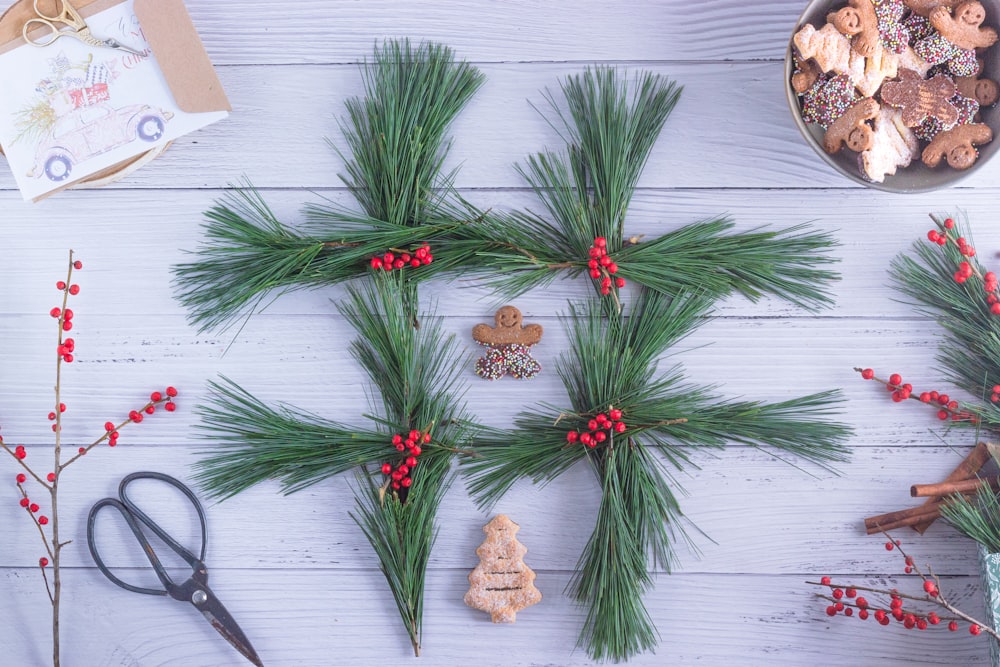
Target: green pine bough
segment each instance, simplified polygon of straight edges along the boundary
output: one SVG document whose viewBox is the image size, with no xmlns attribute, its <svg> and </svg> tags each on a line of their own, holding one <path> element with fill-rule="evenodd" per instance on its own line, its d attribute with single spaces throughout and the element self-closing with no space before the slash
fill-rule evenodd
<svg viewBox="0 0 1000 667">
<path fill-rule="evenodd" d="M 199 482 L 212 495 L 226 499 L 266 479 L 277 479 L 288 494 L 350 470 L 357 475 L 356 508 L 352 515 L 375 551 L 416 656 L 420 654 L 426 569 L 436 533 L 436 514 L 453 478 L 450 459 L 466 449 L 479 429 L 465 408 L 459 370 L 466 361 L 453 337 L 443 333 L 439 321 L 419 306 L 418 283 L 467 261 L 473 255 L 449 251 L 449 243 L 465 238 L 483 215 L 461 200 L 451 185 L 453 174 L 441 173 L 448 146 L 446 128 L 483 82 L 482 74 L 441 46 L 389 40 L 362 69 L 367 95 L 347 102 L 348 115 L 341 127 L 350 149 L 343 178 L 360 211 L 331 204 L 306 208 L 307 223 L 299 230 L 275 218 L 262 196 L 251 188 L 237 190 L 207 213 L 206 242 L 192 261 L 174 269 L 180 298 L 202 329 L 225 326 L 248 315 L 285 290 L 324 286 L 361 277 L 348 286 L 348 297 L 338 309 L 358 335 L 349 349 L 375 388 L 367 428 L 348 426 L 285 405 L 269 406 L 228 379 L 212 384 L 210 402 L 200 408 L 203 432 L 216 444 L 197 465 Z"/>
<path fill-rule="evenodd" d="M 767 447 L 823 465 L 843 459 L 848 428 L 832 419 L 841 398 L 837 392 L 820 393 L 773 404 L 722 399 L 714 390 L 689 383 L 679 365 L 660 373 L 657 363 L 703 321 L 717 298 L 736 292 L 755 299 L 767 293 L 811 309 L 831 302 L 823 286 L 837 276 L 826 268 L 834 239 L 803 227 L 730 234 L 732 223 L 723 219 L 694 223 L 649 242 L 626 235 L 627 210 L 644 164 L 681 91 L 673 83 L 655 74 L 641 73 L 630 81 L 612 68 L 596 68 L 568 78 L 562 86 L 564 105 L 549 93 L 546 98 L 557 114 L 553 124 L 567 143 L 565 152 L 534 155 L 519 169 L 545 207 L 546 216 L 524 213 L 492 216 L 487 222 L 504 242 L 479 251 L 498 291 L 507 297 L 548 283 L 560 272 L 588 277 L 596 291 L 592 299 L 572 306 L 565 318 L 571 346 L 559 359 L 557 370 L 569 397 L 569 406 L 541 405 L 521 413 L 512 432 L 495 439 L 486 434 L 476 442 L 475 455 L 462 460 L 472 493 L 483 506 L 491 506 L 522 477 L 545 484 L 584 459 L 593 469 L 602 494 L 596 524 L 577 565 L 569 592 L 588 610 L 579 641 L 596 661 L 621 661 L 654 648 L 659 638 L 643 602 L 656 566 L 674 567 L 674 543 L 685 538 L 683 514 L 670 483 L 671 470 L 683 469 L 693 448 L 720 448 L 730 443 Z"/>
</svg>

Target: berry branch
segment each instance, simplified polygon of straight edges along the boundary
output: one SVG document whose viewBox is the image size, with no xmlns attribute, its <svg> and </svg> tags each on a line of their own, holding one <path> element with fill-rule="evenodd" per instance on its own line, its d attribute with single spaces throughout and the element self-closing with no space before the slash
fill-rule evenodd
<svg viewBox="0 0 1000 667">
<path fill-rule="evenodd" d="M 925 630 L 931 625 L 939 625 L 941 621 L 946 620 L 949 631 L 956 632 L 959 628 L 959 621 L 968 622 L 970 635 L 980 635 L 983 631 L 1000 640 L 1000 634 L 992 627 L 963 612 L 951 603 L 942 592 L 940 579 L 928 565 L 926 574 L 922 571 L 913 558 L 904 551 L 899 540 L 894 540 L 888 533 L 884 533 L 888 539 L 884 546 L 887 551 L 897 550 L 904 559 L 906 574 L 915 574 L 920 577 L 925 595 L 914 595 L 900 592 L 895 589 L 886 589 L 849 584 L 834 583 L 829 575 L 822 577 L 820 581 L 806 581 L 809 585 L 821 586 L 830 589 L 830 595 L 817 593 L 815 597 L 832 603 L 826 607 L 826 614 L 832 617 L 842 613 L 846 616 L 853 616 L 856 608 L 859 620 L 866 620 L 871 616 L 882 626 L 891 624 L 890 616 L 907 629 Z M 953 616 L 940 616 L 934 611 L 926 612 L 919 608 L 904 608 L 903 599 L 937 606 L 949 612 Z M 890 600 L 889 605 L 872 605 L 863 597 L 858 596 L 858 590 L 888 596 Z"/>
<path fill-rule="evenodd" d="M 974 424 L 978 423 L 978 417 L 971 413 L 959 409 L 959 403 L 946 394 L 935 391 L 921 392 L 917 395 L 913 395 L 913 386 L 909 383 L 903 383 L 902 378 L 898 373 L 893 373 L 887 380 L 877 377 L 873 369 L 854 367 L 855 371 L 861 374 L 862 378 L 866 380 L 873 380 L 884 385 L 891 394 L 893 402 L 901 402 L 905 400 L 916 400 L 922 403 L 932 405 L 937 404 L 937 417 L 941 420 L 964 421 Z M 1000 391 L 1000 386 L 995 386 L 993 392 L 995 396 Z"/>
<path fill-rule="evenodd" d="M 52 308 L 49 313 L 57 322 L 55 406 L 47 415 L 55 438 L 53 469 L 43 477 L 26 462 L 28 452 L 24 445 L 17 445 L 12 449 L 0 439 L 0 447 L 25 470 L 17 474 L 15 480 L 20 496 L 19 504 L 26 512 L 39 532 L 46 555 L 39 558 L 38 563 L 52 608 L 53 666 L 58 667 L 60 663 L 59 616 L 61 593 L 61 550 L 73 540 L 60 540 L 59 533 L 58 494 L 60 477 L 65 468 L 98 444 L 107 440 L 110 446 L 115 446 L 118 438 L 118 430 L 129 424 L 142 422 L 143 414 L 154 414 L 158 405 L 163 405 L 165 411 L 173 412 L 177 406 L 172 399 L 177 396 L 177 390 L 169 386 L 164 393 L 153 391 L 148 402 L 141 409 L 130 412 L 128 418 L 116 426 L 111 422 L 105 423 L 105 433 L 88 446 L 79 448 L 76 455 L 62 462 L 62 416 L 68 409 L 62 398 L 62 365 L 74 362 L 75 340 L 64 335 L 74 327 L 74 312 L 68 307 L 69 297 L 79 294 L 80 286 L 72 282 L 73 272 L 82 269 L 83 265 L 70 250 L 66 281 L 58 280 L 55 287 L 62 292 L 62 305 Z M 49 514 L 40 514 L 43 508 L 37 503 L 32 501 L 25 486 L 29 475 L 49 494 Z M 46 570 L 51 564 L 52 572 L 51 586 Z"/>
</svg>

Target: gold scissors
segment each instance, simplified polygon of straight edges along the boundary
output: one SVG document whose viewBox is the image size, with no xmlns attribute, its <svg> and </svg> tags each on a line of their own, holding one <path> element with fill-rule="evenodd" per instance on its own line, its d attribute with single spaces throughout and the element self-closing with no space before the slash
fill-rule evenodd
<svg viewBox="0 0 1000 667">
<path fill-rule="evenodd" d="M 36 47 L 44 47 L 50 45 L 58 39 L 65 36 L 71 37 L 91 46 L 117 49 L 141 56 L 145 54 L 122 44 L 113 38 L 101 39 L 93 36 L 88 25 L 68 0 L 54 0 L 57 7 L 61 5 L 62 11 L 54 16 L 47 15 L 39 8 L 39 0 L 33 0 L 33 6 L 36 17 L 28 20 L 23 26 L 22 33 L 24 40 Z M 28 33 L 40 28 L 46 28 L 46 33 L 37 39 L 30 38 Z"/>
</svg>

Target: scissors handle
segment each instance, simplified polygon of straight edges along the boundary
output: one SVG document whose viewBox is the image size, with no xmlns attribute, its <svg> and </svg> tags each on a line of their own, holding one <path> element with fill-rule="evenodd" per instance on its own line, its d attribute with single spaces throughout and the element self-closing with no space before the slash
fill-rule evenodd
<svg viewBox="0 0 1000 667">
<path fill-rule="evenodd" d="M 107 498 L 100 500 L 91 508 L 88 518 L 87 536 L 89 549 L 100 571 L 116 585 L 132 592 L 155 595 L 169 595 L 177 599 L 188 599 L 186 590 L 171 579 L 147 539 L 143 526 L 152 532 L 191 566 L 194 572 L 192 578 L 203 583 L 208 579 L 204 560 L 207 544 L 207 523 L 203 508 L 191 490 L 181 482 L 165 474 L 153 472 L 137 472 L 126 476 L 119 485 L 119 499 Z M 129 484 L 138 479 L 152 479 L 166 482 L 181 491 L 193 504 L 199 517 L 202 542 L 200 554 L 196 556 L 172 537 L 130 500 L 127 494 Z M 113 574 L 104 562 L 96 546 L 95 531 L 97 514 L 105 507 L 112 507 L 120 513 L 142 548 L 153 569 L 164 588 L 160 589 L 140 587 L 124 582 Z"/>
<path fill-rule="evenodd" d="M 77 31 L 85 29 L 87 26 L 84 20 L 68 0 L 53 0 L 56 7 L 61 7 L 61 11 L 54 16 L 45 14 L 39 6 L 39 0 L 33 0 L 33 7 L 36 15 L 41 19 L 54 23 L 62 24 L 72 29 Z"/>
</svg>

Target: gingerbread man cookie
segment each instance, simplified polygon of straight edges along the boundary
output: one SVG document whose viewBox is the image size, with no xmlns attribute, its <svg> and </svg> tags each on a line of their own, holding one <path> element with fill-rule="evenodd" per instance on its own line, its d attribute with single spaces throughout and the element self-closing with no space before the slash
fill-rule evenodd
<svg viewBox="0 0 1000 667">
<path fill-rule="evenodd" d="M 873 54 L 880 38 L 878 20 L 872 0 L 848 0 L 848 5 L 827 15 L 827 21 L 835 26 L 840 33 L 852 36 L 851 45 L 854 51 L 860 55 L 867 57 Z"/>
<path fill-rule="evenodd" d="M 952 127 L 958 120 L 958 109 L 948 101 L 955 95 L 956 87 L 952 80 L 943 74 L 938 74 L 926 81 L 918 73 L 911 70 L 901 70 L 898 81 L 887 82 L 882 86 L 881 93 L 882 101 L 886 104 L 901 109 L 903 122 L 909 127 L 917 127 L 929 118 L 935 118 L 941 122 L 944 127 Z"/>
<path fill-rule="evenodd" d="M 825 76 L 816 63 L 812 60 L 801 60 L 797 57 L 794 57 L 795 68 L 791 80 L 793 89 L 800 95 L 804 94 L 814 86 L 819 81 L 825 81 Z"/>
<path fill-rule="evenodd" d="M 986 78 L 980 78 L 979 74 L 983 71 L 984 64 L 982 60 L 977 60 L 977 70 L 973 75 L 956 77 L 955 82 L 959 92 L 965 97 L 973 99 L 982 107 L 993 106 L 1000 98 L 1000 86 L 996 81 Z"/>
<path fill-rule="evenodd" d="M 982 26 L 985 16 L 985 9 L 977 0 L 967 0 L 955 7 L 953 16 L 946 7 L 937 7 L 930 11 L 928 19 L 933 29 L 930 35 L 914 43 L 914 50 L 925 60 L 932 65 L 947 63 L 950 73 L 956 76 L 973 76 L 978 70 L 975 48 L 988 48 L 997 41 L 998 35 L 994 29 Z"/>
<path fill-rule="evenodd" d="M 472 336 L 476 342 L 489 348 L 488 353 L 476 361 L 476 374 L 485 379 L 492 380 L 498 379 L 508 374 L 517 379 L 528 379 L 534 377 L 541 369 L 541 365 L 531 357 L 529 348 L 541 340 L 543 328 L 536 324 L 522 325 L 522 314 L 516 307 L 508 305 L 500 308 L 495 315 L 495 327 L 482 323 L 473 327 Z"/>
<path fill-rule="evenodd" d="M 856 102 L 829 126 L 823 140 L 824 149 L 831 154 L 838 153 L 845 144 L 851 150 L 859 152 L 870 149 L 873 142 L 873 131 L 866 121 L 872 120 L 877 116 L 880 106 L 873 98 L 867 97 Z"/>
<path fill-rule="evenodd" d="M 972 166 L 978 157 L 978 151 L 975 146 L 987 143 L 992 140 L 992 132 L 989 127 L 983 124 L 968 124 L 957 126 L 949 130 L 945 130 L 937 134 L 934 139 L 924 150 L 922 154 L 922 160 L 927 166 L 932 168 L 938 166 L 943 157 L 952 168 L 958 170 L 964 170 Z"/>
</svg>

